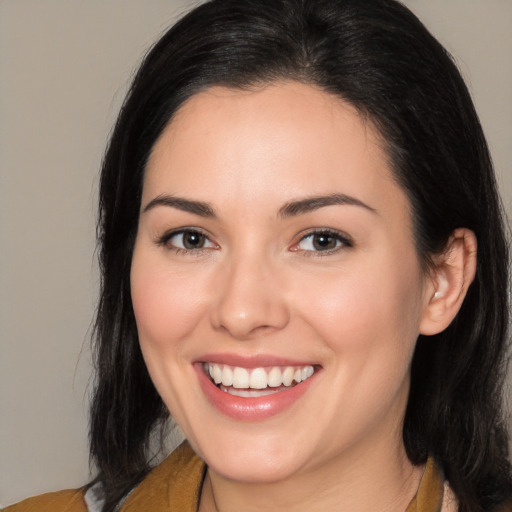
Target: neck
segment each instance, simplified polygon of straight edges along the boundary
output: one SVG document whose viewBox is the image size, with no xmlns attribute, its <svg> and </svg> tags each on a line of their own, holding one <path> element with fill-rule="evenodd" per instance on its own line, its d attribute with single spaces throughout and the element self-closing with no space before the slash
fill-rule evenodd
<svg viewBox="0 0 512 512">
<path fill-rule="evenodd" d="M 371 450 L 362 454 L 359 450 L 334 457 L 320 468 L 312 468 L 302 471 L 283 481 L 268 483 L 248 483 L 228 480 L 209 468 L 204 483 L 199 512 L 225 512 L 235 510 L 242 512 L 270 512 L 286 510 L 290 512 L 305 512 L 310 510 L 365 512 L 377 510 L 384 512 L 405 511 L 410 502 L 416 494 L 424 468 L 413 466 L 408 459 L 400 437 L 393 451 L 389 445 L 380 447 L 373 445 Z"/>
</svg>

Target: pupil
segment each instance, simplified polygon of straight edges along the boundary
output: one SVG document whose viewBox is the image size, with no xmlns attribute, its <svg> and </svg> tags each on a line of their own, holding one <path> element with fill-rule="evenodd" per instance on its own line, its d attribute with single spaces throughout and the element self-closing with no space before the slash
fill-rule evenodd
<svg viewBox="0 0 512 512">
<path fill-rule="evenodd" d="M 315 236 L 313 240 L 313 246 L 318 250 L 325 250 L 334 249 L 336 246 L 336 242 L 335 238 L 328 234 L 321 234 Z"/>
<path fill-rule="evenodd" d="M 205 236 L 199 233 L 195 232 L 187 232 L 184 237 L 183 244 L 186 249 L 192 249 L 201 248 L 204 244 Z"/>
</svg>

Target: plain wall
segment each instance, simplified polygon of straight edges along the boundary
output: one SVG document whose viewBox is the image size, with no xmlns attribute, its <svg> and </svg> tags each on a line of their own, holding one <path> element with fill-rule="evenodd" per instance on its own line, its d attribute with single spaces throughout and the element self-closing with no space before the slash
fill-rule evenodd
<svg viewBox="0 0 512 512">
<path fill-rule="evenodd" d="M 131 74 L 150 43 L 192 2 L 164 0 L 88 0 L 84 2 L 64 0 L 0 0 L 0 437 L 0 505 L 4 505 L 37 493 L 84 484 L 88 480 L 87 437 L 87 407 L 90 371 L 89 331 L 97 294 L 98 277 L 96 272 L 94 228 L 97 175 L 104 146 Z M 410 0 L 406 2 L 456 57 L 473 94 L 492 151 L 508 212 L 512 211 L 512 1 L 508 0 Z"/>
</svg>

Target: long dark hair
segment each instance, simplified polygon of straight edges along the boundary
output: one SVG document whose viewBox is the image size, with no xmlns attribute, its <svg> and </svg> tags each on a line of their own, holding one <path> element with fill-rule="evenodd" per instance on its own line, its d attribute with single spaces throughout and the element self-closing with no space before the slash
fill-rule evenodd
<svg viewBox="0 0 512 512">
<path fill-rule="evenodd" d="M 201 4 L 172 27 L 150 51 L 136 75 L 113 132 L 102 166 L 98 229 L 102 283 L 95 329 L 97 380 L 91 408 L 90 453 L 105 491 L 105 511 L 109 511 L 150 470 L 149 440 L 156 427 L 167 420 L 168 413 L 150 379 L 141 354 L 130 295 L 129 274 L 139 212 L 145 165 L 156 139 L 186 99 L 212 85 L 243 88 L 285 79 L 313 84 L 350 102 L 380 130 L 396 177 L 411 201 L 418 254 L 427 269 L 431 255 L 443 249 L 452 230 L 463 226 L 474 231 L 479 243 L 477 276 L 458 315 L 448 329 L 434 337 L 419 337 L 412 365 L 411 389 L 402 433 L 409 458 L 415 464 L 422 464 L 430 454 L 437 460 L 460 502 L 460 511 L 488 511 L 512 496 L 512 480 L 502 399 L 510 311 L 508 299 L 509 263 L 503 216 L 487 145 L 467 88 L 451 58 L 414 15 L 395 0 L 214 0 Z"/>
</svg>

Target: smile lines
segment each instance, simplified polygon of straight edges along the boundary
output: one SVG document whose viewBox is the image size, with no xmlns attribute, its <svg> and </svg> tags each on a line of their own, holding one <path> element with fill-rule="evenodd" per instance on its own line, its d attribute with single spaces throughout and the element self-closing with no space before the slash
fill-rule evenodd
<svg viewBox="0 0 512 512">
<path fill-rule="evenodd" d="M 312 376 L 315 371 L 313 365 L 299 366 L 291 366 L 281 367 L 275 366 L 267 369 L 262 367 L 256 368 L 249 370 L 245 368 L 215 363 L 204 363 L 204 370 L 210 376 L 211 380 L 223 390 L 229 392 L 227 388 L 236 389 L 247 389 L 262 390 L 268 388 L 290 387 L 294 382 L 298 384 Z"/>
</svg>

